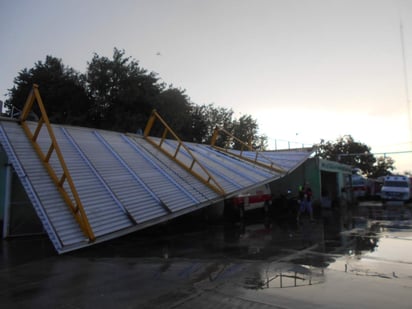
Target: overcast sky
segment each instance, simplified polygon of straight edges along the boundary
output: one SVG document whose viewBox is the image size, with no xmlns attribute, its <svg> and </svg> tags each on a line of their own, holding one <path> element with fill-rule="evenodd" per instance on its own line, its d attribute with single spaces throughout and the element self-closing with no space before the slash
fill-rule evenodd
<svg viewBox="0 0 412 309">
<path fill-rule="evenodd" d="M 267 134 L 271 146 L 284 147 L 286 140 L 306 145 L 331 140 L 350 134 L 355 140 L 369 145 L 376 154 L 386 153 L 395 159 L 399 172 L 412 171 L 412 153 L 398 154 L 391 153 L 412 150 L 411 123 L 407 91 L 412 92 L 412 1 L 408 0 L 213 0 L 149 0 L 145 1 L 71 0 L 0 0 L 0 100 L 5 101 L 7 90 L 13 86 L 13 80 L 23 68 L 32 68 L 37 61 L 44 61 L 47 54 L 62 59 L 64 64 L 84 73 L 88 62 L 94 55 L 112 57 L 114 47 L 125 50 L 126 54 L 138 61 L 143 68 L 157 73 L 165 83 L 184 89 L 193 102 L 199 105 L 213 103 L 217 106 L 232 108 L 237 118 L 244 114 L 249 114 L 258 121 L 261 134 Z"/>
</svg>

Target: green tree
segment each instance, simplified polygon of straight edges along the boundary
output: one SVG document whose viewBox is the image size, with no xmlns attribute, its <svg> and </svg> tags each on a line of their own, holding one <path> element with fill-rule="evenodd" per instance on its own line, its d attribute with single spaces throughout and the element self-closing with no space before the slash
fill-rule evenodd
<svg viewBox="0 0 412 309">
<path fill-rule="evenodd" d="M 210 105 L 193 106 L 192 111 L 192 123 L 193 141 L 204 143 L 210 143 L 216 126 L 228 132 L 238 139 L 247 144 L 250 143 L 253 148 L 267 149 L 267 136 L 258 136 L 258 125 L 255 119 L 253 119 L 251 115 L 244 115 L 238 119 L 233 118 L 234 113 L 232 109 L 217 107 L 213 104 L 208 104 Z M 226 134 L 219 134 L 215 144 L 221 147 L 227 147 L 235 149 L 241 149 L 241 143 Z"/>
<path fill-rule="evenodd" d="M 258 136 L 259 144 L 255 147 L 261 151 L 264 151 L 268 149 L 268 139 L 267 135 L 263 134 L 264 135 L 260 135 Z"/>
<path fill-rule="evenodd" d="M 198 143 L 205 143 L 208 139 L 210 142 L 210 136 L 207 134 L 210 134 L 207 116 L 207 107 L 204 105 L 193 105 L 192 108 L 191 126 L 192 136 L 192 141 Z"/>
<path fill-rule="evenodd" d="M 376 163 L 373 167 L 372 172 L 368 176 L 372 178 L 378 178 L 378 177 L 390 175 L 395 168 L 394 164 L 395 162 L 391 157 L 385 156 L 381 156 L 377 158 Z"/>
<path fill-rule="evenodd" d="M 189 99 L 184 90 L 174 88 L 171 86 L 167 89 L 166 89 L 160 93 L 155 105 L 156 110 L 160 115 L 167 123 L 172 130 L 178 135 L 181 140 L 186 141 L 194 141 L 194 137 L 192 127 L 192 111 L 193 107 Z"/>
<path fill-rule="evenodd" d="M 171 86 L 166 88 L 165 84 L 160 83 L 156 73 L 141 68 L 136 60 L 126 56 L 124 51 L 114 48 L 112 59 L 94 54 L 92 60 L 88 64 L 86 74 L 80 74 L 71 68 L 64 66 L 61 60 L 51 56 L 47 56 L 45 62 L 37 62 L 33 69 L 23 69 L 14 80 L 15 86 L 9 90 L 9 99 L 5 102 L 5 106 L 9 111 L 22 109 L 31 88 L 34 83 L 38 84 L 47 111 L 51 122 L 130 132 L 136 132 L 144 129 L 151 112 L 155 108 L 182 140 L 200 143 L 210 143 L 216 125 L 224 129 L 246 143 L 251 142 L 253 147 L 264 147 L 267 142 L 267 137 L 257 135 L 257 122 L 249 115 L 244 115 L 238 121 L 232 117 L 234 113 L 232 109 L 217 107 L 212 104 L 199 106 L 191 102 L 185 91 Z M 226 146 L 230 141 L 227 136 L 221 134 L 216 142 L 217 146 Z M 230 147 L 240 148 L 238 143 L 231 141 Z"/>
<path fill-rule="evenodd" d="M 195 109 L 199 118 L 196 123 L 193 124 L 193 126 L 197 131 L 205 133 L 201 141 L 205 143 L 210 143 L 216 126 L 217 126 L 226 130 L 231 133 L 233 129 L 233 111 L 234 110 L 222 107 L 216 107 L 213 103 L 208 105 L 203 105 Z M 218 146 L 224 147 L 227 140 L 226 136 L 220 135 L 215 144 Z"/>
<path fill-rule="evenodd" d="M 320 143 L 318 151 L 318 156 L 321 158 L 346 164 L 359 169 L 369 177 L 375 177 L 385 175 L 394 169 L 394 162 L 389 156 L 384 159 L 379 158 L 378 161 L 371 152 L 371 148 L 365 144 L 354 141 L 353 136 L 347 135 L 339 138 L 334 142 L 329 141 L 325 143 Z"/>
<path fill-rule="evenodd" d="M 88 63 L 87 72 L 85 78 L 87 88 L 89 96 L 93 103 L 91 110 L 91 114 L 94 126 L 100 128 L 121 131 L 135 132 L 136 130 L 144 128 L 147 120 L 164 85 L 160 84 L 156 73 L 153 72 L 149 73 L 145 69 L 141 68 L 136 60 L 126 57 L 124 51 L 114 47 L 113 58 L 111 59 L 94 54 L 92 61 Z"/>
<path fill-rule="evenodd" d="M 242 115 L 238 121 L 234 121 L 233 128 L 233 134 L 236 138 L 249 145 L 256 149 L 256 148 L 260 147 L 260 143 L 261 141 L 258 135 L 258 126 L 256 121 L 249 115 Z M 240 143 L 235 139 L 233 143 L 233 148 L 240 150 L 243 148 L 245 150 Z"/>
<path fill-rule="evenodd" d="M 8 92 L 8 98 L 5 102 L 5 106 L 10 112 L 22 110 L 33 84 L 38 84 L 42 99 L 51 122 L 56 123 L 87 126 L 88 122 L 88 112 L 91 104 L 80 78 L 80 74 L 73 69 L 65 66 L 60 59 L 51 56 L 47 56 L 44 62 L 39 61 L 30 69 L 24 68 L 14 80 L 14 86 Z M 34 110 L 39 116 L 39 110 Z"/>
</svg>

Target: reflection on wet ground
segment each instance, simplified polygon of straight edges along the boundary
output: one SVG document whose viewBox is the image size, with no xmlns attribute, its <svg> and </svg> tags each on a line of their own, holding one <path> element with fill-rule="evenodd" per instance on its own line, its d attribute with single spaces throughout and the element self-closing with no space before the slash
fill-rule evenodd
<svg viewBox="0 0 412 309">
<path fill-rule="evenodd" d="M 0 272 L 0 306 L 21 307 L 87 308 L 93 306 L 104 308 L 120 307 L 141 308 L 223 308 L 232 307 L 247 308 L 252 305 L 256 308 L 291 307 L 300 306 L 307 309 L 315 304 L 319 307 L 330 308 L 344 308 L 349 305 L 379 308 L 394 300 L 394 307 L 409 308 L 409 291 L 412 286 L 412 214 L 410 205 L 383 205 L 378 202 L 365 202 L 355 206 L 343 206 L 338 209 L 323 209 L 313 223 L 305 217 L 298 223 L 292 215 L 274 212 L 266 218 L 258 211 L 249 214 L 243 222 L 205 222 L 195 215 L 189 216 L 117 239 L 75 252 L 60 256 L 56 255 L 47 239 L 43 237 L 14 239 L 2 242 L 2 250 Z M 342 296 L 342 288 L 347 295 Z"/>
</svg>

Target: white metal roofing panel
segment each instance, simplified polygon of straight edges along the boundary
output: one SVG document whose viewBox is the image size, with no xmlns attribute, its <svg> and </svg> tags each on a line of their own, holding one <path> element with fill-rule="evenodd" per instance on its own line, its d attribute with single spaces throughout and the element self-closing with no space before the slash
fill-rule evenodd
<svg viewBox="0 0 412 309">
<path fill-rule="evenodd" d="M 167 212 L 156 197 L 146 188 L 138 175 L 131 171 L 109 144 L 105 143 L 99 132 L 92 130 L 86 130 L 78 128 L 67 128 L 68 132 L 76 142 L 79 148 L 113 194 L 137 223 L 140 223 L 151 219 L 154 217 L 165 215 Z M 152 212 L 148 215 L 143 208 L 151 208 Z M 110 132 L 119 138 L 120 133 Z"/>
<path fill-rule="evenodd" d="M 256 165 L 219 151 L 209 145 L 189 143 L 185 143 L 186 145 L 202 166 L 206 168 L 209 172 L 223 188 L 225 192 L 229 194 L 264 181 L 268 181 L 273 180 L 281 176 L 281 174 Z M 178 158 L 190 165 L 192 158 L 186 150 L 181 147 Z M 177 148 L 177 142 L 173 140 L 166 140 L 163 144 L 166 148 L 172 150 Z M 198 167 L 196 170 L 200 175 L 203 171 Z"/>
<path fill-rule="evenodd" d="M 44 168 L 42 168 L 42 164 L 33 149 L 22 129 L 16 122 L 3 121 L 1 124 L 4 131 L 1 142 L 19 177 L 36 211 L 57 251 L 61 250 L 64 246 L 68 246 L 85 241 L 85 236 L 75 221 L 68 207 L 64 202 L 56 187 L 52 183 L 51 179 Z"/>
<path fill-rule="evenodd" d="M 168 178 L 170 182 L 177 186 L 179 191 L 183 191 L 180 194 L 191 196 L 191 200 L 196 200 L 201 203 L 213 199 L 218 198 L 218 194 L 211 189 L 205 186 L 205 184 L 189 173 L 176 162 L 170 159 L 158 149 L 153 146 L 140 136 L 128 135 L 127 137 L 129 141 L 135 143 L 139 152 L 143 152 L 148 164 L 155 166 L 158 171 Z"/>
<path fill-rule="evenodd" d="M 167 207 L 170 211 L 174 212 L 206 201 L 211 198 L 216 198 L 216 194 L 209 189 L 202 189 L 206 192 L 201 195 L 196 191 L 191 190 L 192 184 L 199 181 L 193 177 L 189 181 L 178 176 L 175 170 L 181 170 L 182 168 L 161 153 L 157 153 L 157 150 L 148 145 L 142 146 L 148 142 L 141 139 L 139 144 L 137 139 L 122 134 L 119 138 L 107 132 L 103 132 L 103 137 L 118 153 L 122 159 L 134 173 L 138 174 L 141 179 L 147 186 Z M 156 151 L 156 156 L 146 150 Z"/>
<path fill-rule="evenodd" d="M 277 179 L 282 175 L 215 149 L 211 146 L 189 143 L 184 143 L 200 163 L 193 167 L 198 174 L 206 173 L 200 168 L 201 164 L 225 191 L 225 196 L 220 195 L 173 160 L 140 136 L 85 128 L 53 125 L 53 130 L 87 215 L 97 242 L 106 240 L 153 224 L 167 220 L 179 215 L 208 205 L 248 188 Z M 14 157 L 14 165 L 21 170 L 19 177 L 27 179 L 26 191 L 33 187 L 31 200 L 58 252 L 63 252 L 89 245 L 71 213 L 41 163 L 20 126 L 15 122 L 2 120 L 1 124 L 4 129 L 0 135 L 2 145 L 10 144 L 7 154 Z M 274 155 L 282 167 L 293 168 L 300 164 L 305 155 L 291 153 Z M 175 156 L 189 167 L 193 159 L 183 147 Z M 50 142 L 45 132 L 41 132 L 38 141 L 43 151 L 47 152 Z M 176 150 L 177 142 L 173 140 L 166 140 L 163 146 L 173 154 Z M 52 156 L 49 163 L 60 173 L 61 169 L 56 157 Z M 30 125 L 33 129 L 35 124 Z"/>
<path fill-rule="evenodd" d="M 54 133 L 64 157 L 67 166 L 69 170 L 86 213 L 93 231 L 96 237 L 111 233 L 120 227 L 125 228 L 129 227 L 133 224 L 121 207 L 116 204 L 112 196 L 99 178 L 96 170 L 94 170 L 75 143 L 65 131 L 56 126 Z M 38 142 L 45 148 L 49 145 L 49 140 L 43 134 L 39 136 Z M 59 165 L 54 165 L 57 171 Z M 52 161 L 55 164 L 57 160 Z M 115 230 L 113 226 L 117 226 Z"/>
</svg>

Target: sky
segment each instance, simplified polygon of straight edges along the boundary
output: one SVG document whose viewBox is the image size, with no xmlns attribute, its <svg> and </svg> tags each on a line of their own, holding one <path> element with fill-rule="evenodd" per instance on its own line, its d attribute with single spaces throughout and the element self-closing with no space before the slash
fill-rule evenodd
<svg viewBox="0 0 412 309">
<path fill-rule="evenodd" d="M 44 62 L 47 55 L 60 58 L 65 65 L 83 73 L 94 54 L 111 58 L 115 47 L 122 50 L 148 71 L 157 73 L 163 82 L 185 90 L 192 102 L 199 105 L 208 104 L 232 109 L 236 118 L 250 114 L 259 124 L 259 133 L 267 136 L 271 148 L 308 146 L 350 135 L 358 142 L 368 145 L 376 157 L 386 155 L 395 159 L 396 172 L 412 171 L 412 126 L 411 122 L 412 70 L 412 0 L 156 0 L 0 0 L 0 100 L 7 100 L 7 90 L 13 87 L 13 80 L 23 68 L 31 69 L 38 60 Z"/>
</svg>

